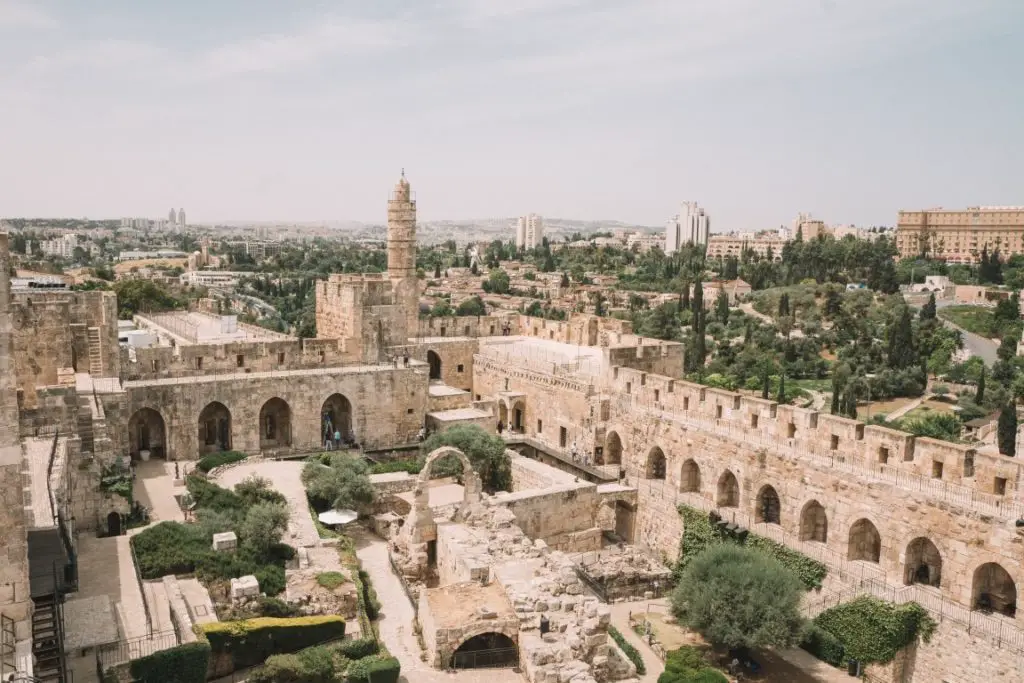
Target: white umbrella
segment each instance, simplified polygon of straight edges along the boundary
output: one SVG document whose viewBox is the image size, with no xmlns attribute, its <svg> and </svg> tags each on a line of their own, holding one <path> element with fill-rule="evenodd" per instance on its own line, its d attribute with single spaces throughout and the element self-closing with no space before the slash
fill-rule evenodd
<svg viewBox="0 0 1024 683">
<path fill-rule="evenodd" d="M 349 510 L 330 510 L 318 515 L 318 520 L 323 524 L 329 526 L 344 525 L 356 520 L 359 516 L 355 511 Z"/>
</svg>

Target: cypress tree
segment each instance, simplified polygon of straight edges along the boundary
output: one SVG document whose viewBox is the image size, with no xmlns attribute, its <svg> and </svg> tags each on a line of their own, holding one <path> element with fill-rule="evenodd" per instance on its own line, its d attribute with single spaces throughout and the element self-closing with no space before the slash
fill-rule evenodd
<svg viewBox="0 0 1024 683">
<path fill-rule="evenodd" d="M 830 413 L 834 415 L 840 414 L 841 407 L 840 404 L 841 394 L 836 382 L 834 380 L 831 401 Z"/>
<path fill-rule="evenodd" d="M 723 324 L 727 324 L 729 316 L 729 306 L 728 297 L 724 290 L 720 290 L 716 302 L 716 318 Z"/>
<path fill-rule="evenodd" d="M 435 264 L 434 277 L 435 279 L 439 279 L 441 276 L 440 267 L 439 263 Z"/>
<path fill-rule="evenodd" d="M 682 287 L 680 304 L 682 310 L 689 310 L 691 305 L 690 288 L 690 282 L 684 282 Z"/>
<path fill-rule="evenodd" d="M 984 400 L 986 376 L 986 369 L 983 364 L 977 387 L 975 398 L 975 402 L 981 406 Z"/>
<path fill-rule="evenodd" d="M 899 370 L 914 366 L 918 362 L 913 340 L 913 329 L 909 309 L 904 305 L 889 327 L 888 352 L 888 367 Z"/>
<path fill-rule="evenodd" d="M 768 400 L 770 395 L 770 374 L 769 370 L 766 365 L 763 370 L 762 383 L 762 399 Z"/>
<path fill-rule="evenodd" d="M 931 320 L 936 318 L 936 302 L 934 293 L 932 293 L 926 303 L 922 308 L 920 314 L 920 318 L 922 321 L 927 320 Z"/>
<path fill-rule="evenodd" d="M 1017 418 L 1015 405 L 1012 401 L 1003 407 L 998 419 L 997 430 L 998 449 L 1001 454 L 1011 457 L 1015 457 L 1015 451 L 1018 419 Z"/>
<path fill-rule="evenodd" d="M 779 387 L 776 399 L 776 402 L 780 404 L 785 404 L 785 372 L 784 370 L 780 376 Z"/>
</svg>

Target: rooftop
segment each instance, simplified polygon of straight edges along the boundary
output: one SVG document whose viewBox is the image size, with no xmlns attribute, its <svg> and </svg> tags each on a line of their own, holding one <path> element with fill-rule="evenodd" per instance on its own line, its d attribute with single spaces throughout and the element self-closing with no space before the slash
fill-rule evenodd
<svg viewBox="0 0 1024 683">
<path fill-rule="evenodd" d="M 543 367 L 547 373 L 574 375 L 582 379 L 598 377 L 605 371 L 607 362 L 600 347 L 576 345 L 526 336 L 504 336 L 480 338 L 480 354 L 511 364 Z"/>
<path fill-rule="evenodd" d="M 141 327 L 157 333 L 162 344 L 169 345 L 217 344 L 236 342 L 287 341 L 295 338 L 256 326 L 238 323 L 236 316 L 223 316 L 197 312 L 176 311 L 175 312 L 140 315 L 136 316 L 136 321 Z"/>
</svg>

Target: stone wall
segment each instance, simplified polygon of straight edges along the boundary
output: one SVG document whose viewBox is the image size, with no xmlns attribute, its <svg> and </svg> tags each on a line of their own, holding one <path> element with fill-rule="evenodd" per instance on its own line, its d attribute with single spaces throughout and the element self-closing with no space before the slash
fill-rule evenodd
<svg viewBox="0 0 1024 683">
<path fill-rule="evenodd" d="M 597 522 L 597 515 L 601 500 L 598 496 L 596 486 L 587 482 L 561 483 L 542 489 L 529 490 L 513 493 L 500 493 L 488 500 L 489 504 L 506 507 L 515 515 L 516 523 L 530 539 L 543 541 L 552 549 L 567 552 L 584 552 L 598 550 L 601 546 L 601 530 Z"/>
<path fill-rule="evenodd" d="M 903 680 L 907 683 L 957 683 L 978 682 L 1007 683 L 1024 680 L 1024 659 L 1019 651 L 1004 647 L 998 647 L 992 639 L 979 634 L 968 633 L 966 629 L 952 622 L 942 621 L 939 625 L 929 644 L 921 643 L 911 648 L 907 654 Z"/>
<path fill-rule="evenodd" d="M 373 363 L 389 358 L 389 349 L 406 344 L 409 336 L 407 308 L 409 302 L 395 290 L 395 283 L 383 274 L 346 275 L 333 273 L 327 281 L 318 281 L 316 285 L 317 338 L 341 340 L 346 354 L 354 360 Z"/>
<path fill-rule="evenodd" d="M 456 337 L 443 339 L 433 338 L 421 340 L 421 342 L 409 347 L 410 357 L 428 364 L 428 355 L 432 353 L 437 354 L 441 364 L 441 371 L 440 380 L 446 385 L 469 391 L 473 390 L 473 369 L 474 355 L 478 352 L 479 344 L 478 339 L 467 337 Z"/>
<path fill-rule="evenodd" d="M 275 452 L 302 452 L 319 450 L 321 446 L 321 416 L 327 400 L 336 394 L 346 398 L 351 408 L 352 429 L 358 442 L 370 449 L 414 441 L 422 425 L 428 400 L 426 371 L 423 367 L 365 366 L 348 366 L 337 368 L 229 375 L 198 376 L 189 378 L 133 381 L 124 382 L 127 401 L 125 412 L 129 419 L 143 409 L 158 412 L 165 431 L 168 458 L 180 460 L 197 458 L 200 454 L 199 433 L 201 412 L 216 401 L 230 414 L 230 448 L 253 454 L 260 452 L 261 409 L 273 398 L 281 399 L 288 408 L 290 444 L 275 447 Z M 118 428 L 127 434 L 126 424 Z"/>
<path fill-rule="evenodd" d="M 219 344 L 200 344 L 135 348 L 135 361 L 130 361 L 127 352 L 123 355 L 125 378 L 135 380 L 193 376 L 197 374 L 227 374 L 335 367 L 353 361 L 337 339 L 297 339 L 293 340 L 249 341 Z"/>
</svg>

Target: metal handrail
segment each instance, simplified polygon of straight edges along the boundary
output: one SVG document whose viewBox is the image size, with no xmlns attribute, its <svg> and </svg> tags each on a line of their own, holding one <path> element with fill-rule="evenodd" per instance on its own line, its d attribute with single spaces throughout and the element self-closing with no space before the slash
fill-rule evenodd
<svg viewBox="0 0 1024 683">
<path fill-rule="evenodd" d="M 144 609 L 146 620 L 147 635 L 151 638 L 153 634 L 152 623 L 152 617 L 149 605 L 146 597 L 143 579 L 142 579 L 138 561 L 131 539 L 129 537 L 128 542 L 131 558 L 136 579 Z"/>
<path fill-rule="evenodd" d="M 47 470 L 47 491 L 52 520 L 55 526 L 58 522 L 58 517 L 55 502 L 55 497 L 52 488 L 52 477 L 56 456 L 57 446 L 59 435 L 59 428 L 54 431 Z"/>
</svg>

